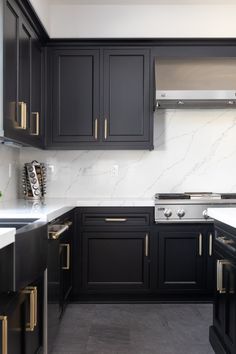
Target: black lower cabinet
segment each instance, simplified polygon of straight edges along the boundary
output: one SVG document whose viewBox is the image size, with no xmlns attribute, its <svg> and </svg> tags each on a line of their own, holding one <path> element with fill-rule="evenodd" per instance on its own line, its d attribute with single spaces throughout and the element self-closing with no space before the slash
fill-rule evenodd
<svg viewBox="0 0 236 354">
<path fill-rule="evenodd" d="M 26 318 L 27 322 L 25 336 L 25 354 L 37 354 L 43 352 L 43 327 L 44 305 L 44 283 L 43 276 L 42 276 L 34 282 L 29 286 L 24 289 L 23 292 L 26 296 Z"/>
<path fill-rule="evenodd" d="M 43 276 L 36 281 L 17 293 L 12 292 L 6 293 L 2 293 L 0 296 L 0 346 L 2 354 L 36 354 L 43 353 L 43 311 L 44 307 L 43 302 Z"/>
<path fill-rule="evenodd" d="M 215 289 L 213 317 L 213 324 L 210 328 L 210 342 L 216 354 L 236 354 L 236 259 L 235 255 L 228 253 L 220 246 L 216 246 L 215 259 L 215 270 L 217 282 Z"/>
<path fill-rule="evenodd" d="M 142 292 L 149 289 L 149 251 L 148 246 L 149 238 L 149 234 L 145 232 L 139 232 L 125 231 L 121 232 L 115 231 L 100 231 L 96 232 L 82 232 L 83 246 L 82 252 L 83 254 L 83 289 L 96 292 Z"/>
<path fill-rule="evenodd" d="M 158 225 L 157 228 L 157 272 L 158 292 L 162 293 L 171 294 L 210 293 L 213 291 L 213 273 L 212 236 L 213 238 L 212 228 L 204 225 L 181 224 Z"/>
<path fill-rule="evenodd" d="M 26 299 L 25 294 L 21 293 L 10 293 L 6 294 L 1 294 L 0 297 L 0 346 L 2 354 L 25 354 L 25 338 L 26 318 L 25 313 L 26 305 L 25 301 Z"/>
</svg>

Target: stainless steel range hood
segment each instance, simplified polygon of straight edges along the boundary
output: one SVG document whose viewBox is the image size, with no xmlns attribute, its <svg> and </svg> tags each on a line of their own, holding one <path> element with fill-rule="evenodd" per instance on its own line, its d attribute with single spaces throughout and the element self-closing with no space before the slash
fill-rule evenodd
<svg viewBox="0 0 236 354">
<path fill-rule="evenodd" d="M 236 59 L 232 58 L 156 58 L 155 67 L 156 98 L 157 108 L 226 108 L 236 108 Z"/>
</svg>

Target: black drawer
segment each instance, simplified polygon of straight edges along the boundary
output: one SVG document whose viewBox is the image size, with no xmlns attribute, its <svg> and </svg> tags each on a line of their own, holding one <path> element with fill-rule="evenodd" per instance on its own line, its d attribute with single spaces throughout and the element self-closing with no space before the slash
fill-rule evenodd
<svg viewBox="0 0 236 354">
<path fill-rule="evenodd" d="M 116 225 L 123 226 L 149 226 L 151 217 L 150 218 L 150 213 L 147 212 L 145 213 L 121 211 L 119 212 L 110 210 L 105 212 L 97 213 L 99 212 L 81 212 L 81 222 L 83 226 L 118 226 Z"/>
</svg>

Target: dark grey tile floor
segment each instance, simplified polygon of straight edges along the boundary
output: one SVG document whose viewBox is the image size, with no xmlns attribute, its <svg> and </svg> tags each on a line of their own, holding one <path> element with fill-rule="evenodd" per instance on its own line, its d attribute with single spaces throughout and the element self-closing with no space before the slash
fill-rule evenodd
<svg viewBox="0 0 236 354">
<path fill-rule="evenodd" d="M 90 304 L 74 304 L 68 306 L 67 310 L 61 324 L 60 330 L 55 344 L 53 354 L 168 354 L 213 354 L 208 339 L 208 334 L 209 326 L 212 321 L 212 306 L 205 304 Z"/>
</svg>

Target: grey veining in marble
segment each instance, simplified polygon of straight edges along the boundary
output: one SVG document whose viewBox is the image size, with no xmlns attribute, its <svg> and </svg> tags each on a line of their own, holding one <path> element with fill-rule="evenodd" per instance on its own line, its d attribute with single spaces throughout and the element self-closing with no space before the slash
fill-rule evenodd
<svg viewBox="0 0 236 354">
<path fill-rule="evenodd" d="M 110 198 L 152 198 L 155 192 L 213 191 L 218 192 L 233 192 L 236 188 L 236 109 L 197 109 L 193 110 L 188 109 L 184 110 L 161 110 L 155 114 L 154 151 L 44 151 L 24 147 L 21 152 L 21 165 L 36 158 L 39 162 L 45 162 L 55 170 L 49 169 L 48 180 L 47 197 Z"/>
<path fill-rule="evenodd" d="M 212 306 L 203 304 L 96 304 L 73 304 L 68 307 L 61 325 L 58 337 L 54 346 L 53 354 L 146 354 L 178 354 L 182 353 L 195 354 L 214 354 L 208 340 L 208 330 L 212 320 Z"/>
</svg>

